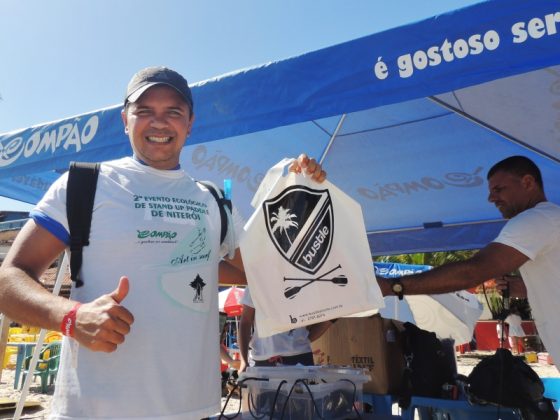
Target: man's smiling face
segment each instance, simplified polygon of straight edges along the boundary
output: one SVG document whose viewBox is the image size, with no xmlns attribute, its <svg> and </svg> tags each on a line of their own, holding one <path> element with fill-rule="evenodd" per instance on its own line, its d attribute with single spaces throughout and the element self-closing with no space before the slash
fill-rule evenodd
<svg viewBox="0 0 560 420">
<path fill-rule="evenodd" d="M 156 85 L 147 90 L 133 103 L 129 103 L 122 113 L 125 130 L 128 132 L 132 147 L 136 156 L 145 163 L 157 169 L 174 169 L 179 163 L 180 153 L 191 130 L 194 118 L 188 105 L 183 98 L 174 88 L 164 85 Z"/>
</svg>

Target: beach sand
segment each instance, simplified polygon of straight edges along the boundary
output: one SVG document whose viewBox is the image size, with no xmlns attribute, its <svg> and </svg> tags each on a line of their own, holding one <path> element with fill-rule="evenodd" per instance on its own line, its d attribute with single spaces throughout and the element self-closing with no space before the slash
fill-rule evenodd
<svg viewBox="0 0 560 420">
<path fill-rule="evenodd" d="M 48 417 L 54 387 L 50 385 L 47 394 L 41 394 L 40 389 L 39 378 L 31 385 L 27 401 L 36 401 L 40 403 L 40 407 L 24 410 L 21 419 L 33 419 L 42 420 Z M 493 352 L 468 352 L 461 355 L 457 354 L 457 367 L 458 373 L 467 376 L 483 357 L 493 354 Z M 2 373 L 2 377 L 0 385 L 0 399 L 10 399 L 17 403 L 22 392 L 13 389 L 14 377 L 14 369 L 5 369 Z M 530 363 L 529 365 L 535 370 L 540 377 L 560 377 L 560 374 L 554 365 L 547 365 L 539 363 Z M 237 412 L 239 403 L 238 398 L 231 398 L 226 409 L 225 414 L 231 414 Z M 0 420 L 8 419 L 12 419 L 15 410 L 9 411 L 0 411 Z M 227 398 L 222 398 L 222 407 L 225 403 Z"/>
</svg>

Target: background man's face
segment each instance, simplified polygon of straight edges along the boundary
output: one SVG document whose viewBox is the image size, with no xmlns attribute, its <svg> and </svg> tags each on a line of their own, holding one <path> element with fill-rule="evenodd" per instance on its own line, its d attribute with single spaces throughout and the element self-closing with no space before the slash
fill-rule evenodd
<svg viewBox="0 0 560 420">
<path fill-rule="evenodd" d="M 488 200 L 496 206 L 504 218 L 509 219 L 527 209 L 530 197 L 523 181 L 523 177 L 518 176 L 504 171 L 498 171 L 488 179 L 488 183 L 489 193 Z"/>
</svg>

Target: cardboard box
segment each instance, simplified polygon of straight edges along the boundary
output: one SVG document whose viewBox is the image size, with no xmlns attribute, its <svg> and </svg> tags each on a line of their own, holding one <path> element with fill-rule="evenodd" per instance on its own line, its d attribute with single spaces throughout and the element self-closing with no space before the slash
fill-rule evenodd
<svg viewBox="0 0 560 420">
<path fill-rule="evenodd" d="M 365 368 L 372 379 L 363 385 L 363 391 L 367 393 L 384 394 L 395 392 L 399 390 L 403 378 L 404 360 L 399 336 L 396 327 L 400 322 L 376 316 L 365 318 L 341 318 L 321 337 L 312 343 L 315 364 L 320 365 L 346 366 L 356 368 Z"/>
</svg>

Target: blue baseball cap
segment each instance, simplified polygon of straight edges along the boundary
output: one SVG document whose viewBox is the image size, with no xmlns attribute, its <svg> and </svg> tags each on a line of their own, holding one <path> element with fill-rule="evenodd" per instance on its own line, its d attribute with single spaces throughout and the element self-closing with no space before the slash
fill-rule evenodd
<svg viewBox="0 0 560 420">
<path fill-rule="evenodd" d="M 133 103 L 149 88 L 156 85 L 166 85 L 175 89 L 183 98 L 190 108 L 192 113 L 194 109 L 192 94 L 187 81 L 184 77 L 175 71 L 168 68 L 159 66 L 160 67 L 148 67 L 137 72 L 132 78 L 128 84 L 124 103 L 125 105 L 129 102 Z"/>
</svg>

